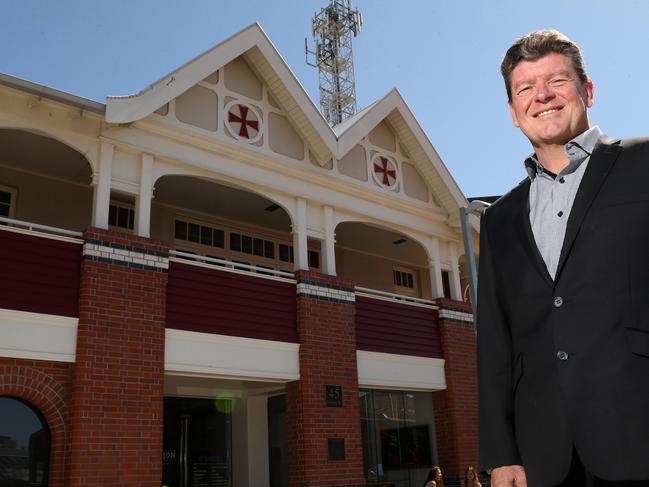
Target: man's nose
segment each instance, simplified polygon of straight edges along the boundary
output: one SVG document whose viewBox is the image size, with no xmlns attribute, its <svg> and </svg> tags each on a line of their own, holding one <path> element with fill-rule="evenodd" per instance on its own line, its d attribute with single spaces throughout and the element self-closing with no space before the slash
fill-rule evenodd
<svg viewBox="0 0 649 487">
<path fill-rule="evenodd" d="M 554 97 L 554 92 L 552 88 L 545 83 L 540 83 L 537 85 L 536 96 L 536 100 L 540 102 L 546 102 Z"/>
</svg>

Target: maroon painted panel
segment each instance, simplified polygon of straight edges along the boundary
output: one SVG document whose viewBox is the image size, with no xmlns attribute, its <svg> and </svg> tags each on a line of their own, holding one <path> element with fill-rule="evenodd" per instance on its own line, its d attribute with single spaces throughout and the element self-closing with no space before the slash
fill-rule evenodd
<svg viewBox="0 0 649 487">
<path fill-rule="evenodd" d="M 80 269 L 82 253 L 82 245 L 74 243 L 0 229 L 0 308 L 74 317 L 78 317 Z"/>
<path fill-rule="evenodd" d="M 296 304 L 296 284 L 175 262 L 170 262 L 167 292 L 166 324 L 168 328 L 244 337 L 297 343 Z"/>
<path fill-rule="evenodd" d="M 442 358 L 442 353 L 438 320 L 438 311 L 434 309 L 392 302 L 360 296 L 356 296 L 356 331 L 357 349 L 361 350 L 438 358 Z"/>
</svg>

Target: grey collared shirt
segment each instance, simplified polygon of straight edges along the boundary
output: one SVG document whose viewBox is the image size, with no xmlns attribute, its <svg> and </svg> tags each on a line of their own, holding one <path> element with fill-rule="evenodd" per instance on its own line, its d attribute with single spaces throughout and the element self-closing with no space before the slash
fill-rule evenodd
<svg viewBox="0 0 649 487">
<path fill-rule="evenodd" d="M 594 126 L 565 144 L 564 148 L 569 159 L 569 163 L 557 176 L 547 170 L 539 163 L 534 154 L 526 159 L 525 164 L 531 183 L 529 195 L 529 217 L 536 244 L 551 277 L 555 278 L 568 220 L 576 194 L 593 150 L 602 133 L 598 126 Z"/>
</svg>

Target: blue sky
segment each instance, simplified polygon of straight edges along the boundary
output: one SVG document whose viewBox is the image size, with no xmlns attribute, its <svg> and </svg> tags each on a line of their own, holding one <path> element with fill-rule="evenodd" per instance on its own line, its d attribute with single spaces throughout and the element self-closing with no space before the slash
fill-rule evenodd
<svg viewBox="0 0 649 487">
<path fill-rule="evenodd" d="M 611 136 L 649 135 L 648 57 L 649 45 L 649 3 L 644 0 L 551 0 L 531 2 L 508 0 L 355 0 L 354 6 L 363 13 L 364 27 L 354 42 L 356 86 L 359 109 L 381 97 L 394 87 L 398 88 L 462 190 L 469 196 L 503 194 L 524 177 L 522 159 L 531 151 L 526 140 L 511 123 L 498 67 L 503 53 L 515 38 L 533 29 L 551 27 L 564 31 L 583 48 L 588 70 L 595 83 L 595 102 L 590 119 Z M 304 38 L 311 35 L 311 15 L 327 4 L 329 0 L 128 0 L 95 1 L 89 0 L 25 0 L 1 2 L 0 71 L 105 103 L 105 96 L 134 93 L 257 20 L 317 105 L 317 71 L 305 64 Z"/>
</svg>

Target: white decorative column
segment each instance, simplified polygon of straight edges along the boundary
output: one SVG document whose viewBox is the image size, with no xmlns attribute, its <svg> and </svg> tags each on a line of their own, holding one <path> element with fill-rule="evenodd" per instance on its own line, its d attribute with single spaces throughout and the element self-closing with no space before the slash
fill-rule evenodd
<svg viewBox="0 0 649 487">
<path fill-rule="evenodd" d="M 323 260 L 322 269 L 325 274 L 336 276 L 335 247 L 335 230 L 333 218 L 333 208 L 329 206 L 324 206 L 323 210 L 324 216 L 324 233 L 325 237 L 323 241 L 322 240 L 321 252 Z"/>
<path fill-rule="evenodd" d="M 461 287 L 459 267 L 457 245 L 455 242 L 449 242 L 449 253 L 451 269 L 450 278 L 451 298 L 459 301 L 463 301 L 462 291 Z"/>
<path fill-rule="evenodd" d="M 150 237 L 150 226 L 151 204 L 153 193 L 153 167 L 154 159 L 152 155 L 144 153 L 141 156 L 141 168 L 139 192 L 136 198 L 135 223 L 135 231 L 138 236 L 146 237 Z"/>
<path fill-rule="evenodd" d="M 94 190 L 93 199 L 92 226 L 104 229 L 108 229 L 108 221 L 110 201 L 110 195 L 114 149 L 114 145 L 102 141 L 100 146 L 99 171 L 93 177 Z"/>
<path fill-rule="evenodd" d="M 435 237 L 431 237 L 431 258 L 429 261 L 429 270 L 431 285 L 432 298 L 435 299 L 444 296 L 441 265 L 440 250 L 439 239 Z"/>
<path fill-rule="evenodd" d="M 307 234 L 307 203 L 305 199 L 301 198 L 296 198 L 296 207 L 295 220 L 293 223 L 292 227 L 294 254 L 294 270 L 308 270 L 308 257 Z"/>
</svg>

